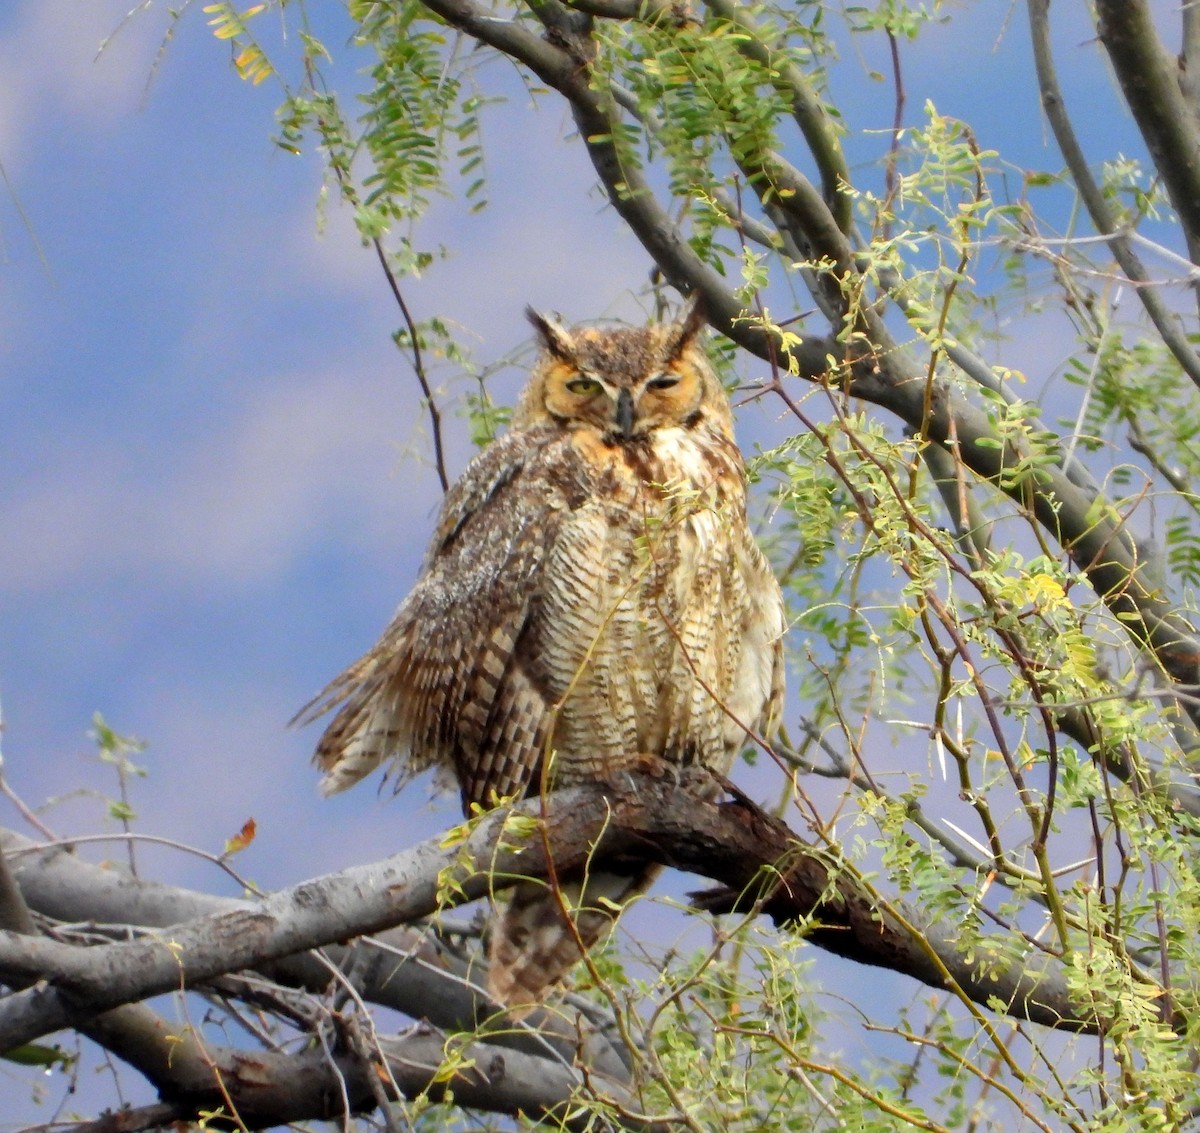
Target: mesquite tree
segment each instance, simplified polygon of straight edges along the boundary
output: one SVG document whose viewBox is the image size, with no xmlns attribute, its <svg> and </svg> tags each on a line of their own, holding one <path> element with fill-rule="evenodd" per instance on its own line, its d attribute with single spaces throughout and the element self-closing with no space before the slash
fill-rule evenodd
<svg viewBox="0 0 1200 1133">
<path fill-rule="evenodd" d="M 1085 150 L 1075 130 L 1090 108 L 1070 106 L 1059 88 L 1050 0 L 1025 0 L 1023 40 L 1043 109 L 1058 155 L 1044 171 L 1013 170 L 982 129 L 917 103 L 904 49 L 934 16 L 972 25 L 972 6 L 647 0 L 348 0 L 354 55 L 371 58 L 366 95 L 344 96 L 323 75 L 330 48 L 312 38 L 297 0 L 271 0 L 241 12 L 225 1 L 204 9 L 245 80 L 281 84 L 280 144 L 319 152 L 399 304 L 397 343 L 412 361 L 441 476 L 445 397 L 430 355 L 472 366 L 442 320 L 415 321 L 406 300 L 437 255 L 422 244 L 421 218 L 435 193 L 481 208 L 496 59 L 516 67 L 548 131 L 567 127 L 590 159 L 605 200 L 646 250 L 648 307 L 674 292 L 699 295 L 719 338 L 712 346 L 746 397 L 772 400 L 787 428 L 754 463 L 766 543 L 792 608 L 792 687 L 783 730 L 767 752 L 787 784 L 770 815 L 743 796 L 712 804 L 649 772 L 490 814 L 388 861 L 236 903 L 119 877 L 11 834 L 2 884 L 0 1044 L 10 1058 L 55 1059 L 43 1036 L 71 1027 L 150 1079 L 162 1100 L 87 1128 L 142 1129 L 184 1118 L 249 1129 L 353 1112 L 394 1128 L 442 1129 L 512 1119 L 574 1129 L 1178 1129 L 1200 1122 L 1197 845 L 1200 651 L 1193 592 L 1200 575 L 1200 450 L 1200 5 L 1094 0 L 1093 67 L 1109 68 L 1144 146 L 1141 155 Z M 540 875 L 584 861 L 600 840 L 718 881 L 696 901 L 712 924 L 705 944 L 629 970 L 619 942 L 582 966 L 574 993 L 519 1021 L 496 1016 L 482 996 L 477 928 L 446 913 L 517 874 Z M 892 129 L 870 130 L 832 101 L 855 35 L 886 45 Z M 1005 355 L 1051 312 L 1072 350 L 1052 410 L 1037 403 L 1051 372 L 1020 374 Z M 926 992 L 900 1008 L 866 976 L 831 1000 L 817 992 L 825 952 L 896 972 Z M 194 1024 L 168 1027 L 147 998 L 176 992 Z M 480 379 L 471 421 L 485 437 L 501 416 Z M 299 29 L 274 46 L 265 10 Z M 604 830 L 581 822 L 604 798 Z"/>
</svg>

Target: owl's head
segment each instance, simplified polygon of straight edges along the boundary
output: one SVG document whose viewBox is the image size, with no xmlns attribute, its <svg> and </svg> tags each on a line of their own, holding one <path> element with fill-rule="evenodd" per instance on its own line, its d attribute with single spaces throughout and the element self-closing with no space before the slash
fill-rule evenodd
<svg viewBox="0 0 1200 1133">
<path fill-rule="evenodd" d="M 512 425 L 523 428 L 550 420 L 570 428 L 593 427 L 612 443 L 642 439 L 655 430 L 672 426 L 693 428 L 703 422 L 732 437 L 732 415 L 726 394 L 708 362 L 698 339 L 705 322 L 698 305 L 693 304 L 678 322 L 638 328 L 565 327 L 552 318 L 528 308 L 526 314 L 534 326 L 543 349 L 515 411 Z"/>
</svg>

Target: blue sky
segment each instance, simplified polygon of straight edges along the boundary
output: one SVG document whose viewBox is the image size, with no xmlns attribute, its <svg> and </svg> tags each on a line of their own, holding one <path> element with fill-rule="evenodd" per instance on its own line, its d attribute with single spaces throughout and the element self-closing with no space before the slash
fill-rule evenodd
<svg viewBox="0 0 1200 1133">
<path fill-rule="evenodd" d="M 319 164 L 314 156 L 291 157 L 270 143 L 277 90 L 241 83 L 196 8 L 181 25 L 163 63 L 153 67 L 168 11 L 160 4 L 128 25 L 97 60 L 97 45 L 117 27 L 131 0 L 9 0 L 0 22 L 0 372 L 0 688 L 5 776 L 31 804 L 84 789 L 112 797 L 116 785 L 86 736 L 93 712 L 149 743 L 133 798 L 140 830 L 216 850 L 252 815 L 259 839 L 239 860 L 243 872 L 269 888 L 393 851 L 447 825 L 454 808 L 431 811 L 418 791 L 398 802 L 364 787 L 332 801 L 319 800 L 308 759 L 315 735 L 284 728 L 295 708 L 372 642 L 411 583 L 439 497 L 409 369 L 389 339 L 399 320 L 375 261 L 335 207 L 318 235 Z M 516 82 L 505 81 L 513 101 L 487 116 L 491 209 L 474 217 L 456 200 L 437 203 L 423 233 L 455 254 L 404 290 L 418 317 L 438 312 L 460 322 L 482 363 L 504 356 L 525 340 L 524 304 L 556 309 L 572 320 L 638 312 L 632 297 L 647 277 L 647 258 L 601 203 L 561 107 L 532 113 Z M 925 99 L 974 124 L 983 145 L 999 149 L 1019 167 L 1058 168 L 1037 109 L 1022 6 L 984 0 L 954 6 L 960 21 L 904 48 L 909 122 L 918 122 Z M 1133 137 L 1078 11 L 1060 20 L 1060 67 L 1093 158 L 1109 156 Z M 891 93 L 864 75 L 885 57 L 880 40 L 849 44 L 833 84 L 851 130 L 888 126 Z M 1016 340 L 1006 361 L 1044 381 L 1071 343 L 1041 326 Z M 115 830 L 100 799 L 89 794 L 58 803 L 45 820 L 63 834 Z M 140 850 L 145 873 L 228 892 L 216 872 L 179 853 Z M 324 6 L 319 29 L 336 55 L 331 77 L 349 83 L 367 60 L 350 53 L 339 5 Z M 449 414 L 452 472 L 470 456 L 462 418 Z M 770 409 L 749 409 L 746 434 L 770 434 Z M 886 147 L 877 136 L 852 145 L 857 156 Z M 441 369 L 451 397 L 464 386 Z M 18 822 L 0 799 L 0 824 Z"/>
</svg>

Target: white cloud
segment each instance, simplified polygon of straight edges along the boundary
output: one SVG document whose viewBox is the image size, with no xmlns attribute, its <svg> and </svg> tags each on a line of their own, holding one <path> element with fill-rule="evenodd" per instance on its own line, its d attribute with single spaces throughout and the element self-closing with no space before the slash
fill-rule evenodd
<svg viewBox="0 0 1200 1133">
<path fill-rule="evenodd" d="M 154 449 L 138 460 L 126 448 L 114 453 L 94 434 L 63 438 L 55 468 L 24 477 L 24 490 L 0 505 L 0 528 L 10 536 L 0 543 L 0 575 L 8 592 L 44 593 L 81 578 L 146 577 L 149 572 L 167 570 L 172 581 L 220 587 L 251 584 L 285 568 L 290 558 L 311 547 L 338 512 L 353 514 L 363 544 L 394 545 L 398 507 L 424 522 L 431 498 L 388 490 L 387 479 L 412 423 L 381 410 L 382 392 L 370 376 L 349 368 L 336 373 L 294 374 L 252 394 L 226 427 L 192 438 L 175 435 L 161 439 L 184 448 L 178 458 Z"/>
<path fill-rule="evenodd" d="M 121 27 L 121 22 L 130 6 L 128 0 L 41 0 L 19 6 L 20 17 L 0 41 L 0 151 L 10 174 L 25 159 L 28 147 L 39 133 L 38 120 L 49 106 L 62 110 L 89 128 L 112 124 L 139 105 L 164 28 L 164 21 L 144 12 Z M 105 50 L 97 57 L 98 50 L 107 39 Z"/>
</svg>

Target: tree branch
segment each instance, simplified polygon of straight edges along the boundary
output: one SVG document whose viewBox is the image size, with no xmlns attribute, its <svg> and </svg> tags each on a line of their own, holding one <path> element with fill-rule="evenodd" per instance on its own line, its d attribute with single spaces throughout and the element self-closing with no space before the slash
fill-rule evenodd
<svg viewBox="0 0 1200 1133">
<path fill-rule="evenodd" d="M 350 1053 L 327 1054 L 318 1047 L 292 1054 L 207 1047 L 205 1064 L 189 1071 L 175 1066 L 164 1088 L 164 1101 L 121 1120 L 121 1114 L 62 1129 L 62 1133 L 126 1133 L 197 1119 L 206 1112 L 235 1110 L 235 1128 L 258 1131 L 301 1121 L 328 1120 L 376 1109 L 376 1091 L 370 1079 L 390 1077 L 403 1098 L 441 1100 L 452 1093 L 456 1105 L 483 1111 L 546 1120 L 557 1128 L 582 1131 L 596 1128 L 592 1115 L 572 1103 L 585 1081 L 579 1072 L 546 1059 L 498 1048 L 485 1042 L 454 1042 L 456 1072 L 446 1076 L 447 1037 L 421 1024 L 405 1034 L 381 1037 L 370 1063 Z M 620 1128 L 646 1132 L 660 1127 L 651 1121 L 622 1121 Z M 612 1100 L 630 1109 L 631 1098 L 616 1086 Z"/>
<path fill-rule="evenodd" d="M 1034 56 L 1043 108 L 1071 176 L 1098 232 L 1108 238 L 1108 246 L 1121 269 L 1132 282 L 1143 285 L 1134 289 L 1167 347 L 1194 383 L 1200 388 L 1200 359 L 1189 343 L 1177 315 L 1169 310 L 1158 289 L 1150 284 L 1149 274 L 1126 235 L 1120 232 L 1108 204 L 1093 177 L 1068 115 L 1058 82 L 1052 53 L 1048 14 L 1050 0 L 1027 0 Z"/>
<path fill-rule="evenodd" d="M 706 7 L 713 13 L 747 34 L 739 43 L 739 50 L 762 66 L 774 83 L 791 101 L 793 118 L 799 127 L 820 172 L 823 197 L 840 230 L 848 235 L 852 225 L 852 200 L 845 190 L 851 183 L 848 166 L 828 114 L 805 73 L 782 52 L 769 46 L 763 30 L 743 7 L 729 0 L 705 0 Z"/>
<path fill-rule="evenodd" d="M 156 1120 L 192 1120 L 208 1110 L 231 1104 L 247 1129 L 342 1115 L 348 1097 L 351 1112 L 373 1109 L 377 1084 L 350 1053 L 326 1057 L 306 1054 L 298 1058 L 268 1051 L 248 1051 L 205 1043 L 190 1025 L 168 1024 L 145 1004 L 129 1002 L 77 1023 L 81 1032 L 142 1073 L 169 1104 L 150 1108 L 145 1126 L 139 1120 L 112 1128 L 151 1128 Z M 380 1054 L 405 1097 L 439 1096 L 452 1089 L 458 1103 L 490 1112 L 530 1114 L 561 1120 L 573 1095 L 587 1082 L 603 1086 L 607 1099 L 636 1110 L 625 1090 L 629 1068 L 586 1020 L 568 1020 L 563 1013 L 539 1012 L 524 1021 L 511 1023 L 483 1042 L 453 1044 L 464 1068 L 447 1078 L 442 1073 L 447 1038 L 427 1025 L 381 1043 Z M 15 834 L 3 833 L 6 854 L 18 853 L 20 878 L 35 907 L 45 914 L 51 908 L 64 919 L 126 925 L 136 921 L 169 924 L 190 918 L 243 914 L 251 904 L 149 883 L 83 863 L 61 849 L 39 850 Z M 354 977 L 379 998 L 418 1017 L 449 1016 L 455 1032 L 474 1031 L 480 1017 L 482 993 L 474 993 L 467 979 L 467 965 L 449 954 L 435 955 L 436 943 L 413 929 L 383 934 L 404 949 L 401 957 L 379 946 L 353 963 Z M 326 990 L 330 971 L 314 955 L 304 954 L 280 959 L 273 970 L 315 990 Z M 93 950 L 48 942 L 54 951 L 69 950 L 84 958 Z M 630 1122 L 622 1128 L 651 1128 L 644 1122 Z M 581 1129 L 584 1123 L 572 1119 L 564 1127 Z M 351 950 L 331 947 L 335 956 Z M 0 965 L 8 979 L 13 967 Z M 25 941 L 35 954 L 39 945 Z"/>
<path fill-rule="evenodd" d="M 1174 207 L 1183 225 L 1192 262 L 1200 264 L 1200 114 L 1185 98 L 1180 86 L 1177 59 L 1160 44 L 1146 0 L 1096 0 L 1097 32 L 1108 53 L 1127 102 Z"/>
<path fill-rule="evenodd" d="M 1017 961 L 984 970 L 957 954 L 950 930 L 930 923 L 914 909 L 893 914 L 855 880 L 854 872 L 831 851 L 808 848 L 783 825 L 743 803 L 700 802 L 673 781 L 632 772 L 616 782 L 574 789 L 485 816 L 460 845 L 446 847 L 438 838 L 384 861 L 304 883 L 272 895 L 248 909 L 219 913 L 173 927 L 156 939 L 83 948 L 0 933 L 0 974 L 44 981 L 0 1003 L 0 1049 L 78 1023 L 111 1006 L 197 984 L 222 974 L 426 915 L 442 905 L 477 898 L 522 876 L 543 876 L 549 869 L 544 847 L 553 845 L 556 870 L 584 864 L 595 853 L 636 856 L 704 874 L 736 892 L 762 898 L 765 910 L 780 923 L 803 923 L 812 942 L 851 959 L 897 970 L 938 988 L 955 983 L 966 996 L 985 1006 L 999 997 L 1012 1015 L 1069 1029 L 1088 1030 L 1098 1025 L 1089 1008 L 1074 1006 L 1053 958 L 1031 950 Z M 515 838 L 510 815 L 539 816 L 548 826 L 546 837 Z"/>
<path fill-rule="evenodd" d="M 171 1027 L 146 1004 L 129 1002 L 80 1022 L 81 1033 L 136 1069 L 161 1092 L 167 1091 L 182 1077 L 208 1072 L 211 1064 L 194 1033 Z M 0 851 L 0 926 L 15 936 L 28 939 L 36 936 L 37 928 L 9 863 L 10 847 L 4 846 Z M 13 986 L 24 987 L 33 982 L 33 978 L 15 979 L 6 974 L 5 980 Z"/>
<path fill-rule="evenodd" d="M 477 963 L 445 945 L 428 927 L 402 925 L 351 945 L 330 944 L 321 951 L 328 963 L 309 953 L 299 953 L 256 968 L 279 984 L 319 993 L 327 990 L 331 979 L 329 963 L 352 973 L 362 998 L 451 1032 L 469 1032 L 495 1009 L 483 993 Z M 17 882 L 28 905 L 41 915 L 64 922 L 90 921 L 98 925 L 164 928 L 203 917 L 253 908 L 253 903 L 131 878 L 128 874 L 95 866 L 60 847 L 44 848 L 14 832 L 0 830 L 0 845 L 14 861 Z M 491 1042 L 535 1055 L 552 1056 L 569 1064 L 578 1059 L 611 1080 L 628 1079 L 627 1052 L 607 1036 L 607 1022 L 566 1019 L 558 1012 L 533 1012 L 517 1025 L 489 1037 Z"/>
<path fill-rule="evenodd" d="M 0 844 L 0 928 L 11 932 L 32 935 L 36 933 L 37 929 L 11 869 L 8 855 Z"/>
</svg>

